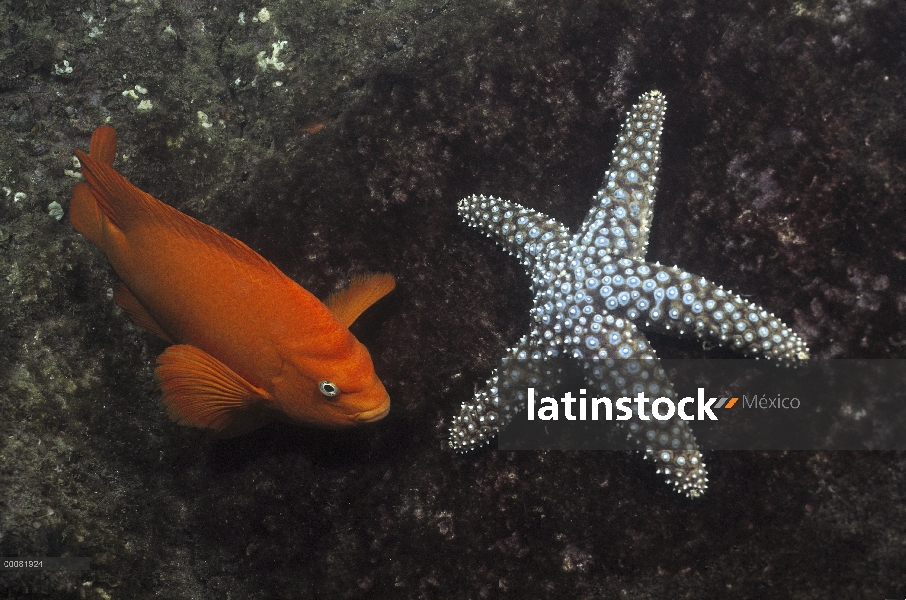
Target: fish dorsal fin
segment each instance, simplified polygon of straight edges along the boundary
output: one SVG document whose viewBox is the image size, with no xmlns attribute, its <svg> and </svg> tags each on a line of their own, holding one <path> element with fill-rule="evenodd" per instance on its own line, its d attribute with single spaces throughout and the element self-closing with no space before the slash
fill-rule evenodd
<svg viewBox="0 0 906 600">
<path fill-rule="evenodd" d="M 120 284 L 114 292 L 114 300 L 129 316 L 137 325 L 153 333 L 165 341 L 171 344 L 175 343 L 164 331 L 135 296 L 131 292 L 125 284 Z"/>
<path fill-rule="evenodd" d="M 163 400 L 170 418 L 180 424 L 212 430 L 216 433 L 236 435 L 235 431 L 248 432 L 241 421 L 251 416 L 253 420 L 260 421 L 260 400 L 272 400 L 271 396 L 264 390 L 252 385 L 220 361 L 194 346 L 182 344 L 168 347 L 158 358 L 155 376 L 163 393 Z"/>
<path fill-rule="evenodd" d="M 94 159 L 108 166 L 112 167 L 116 155 L 117 141 L 116 131 L 113 127 L 105 125 L 97 128 L 93 133 L 90 144 L 90 156 Z"/>
<path fill-rule="evenodd" d="M 395 288 L 395 278 L 389 274 L 380 273 L 378 274 L 367 274 L 354 277 L 346 288 L 333 294 L 326 300 L 325 304 L 339 322 L 348 328 L 365 310 Z"/>
</svg>

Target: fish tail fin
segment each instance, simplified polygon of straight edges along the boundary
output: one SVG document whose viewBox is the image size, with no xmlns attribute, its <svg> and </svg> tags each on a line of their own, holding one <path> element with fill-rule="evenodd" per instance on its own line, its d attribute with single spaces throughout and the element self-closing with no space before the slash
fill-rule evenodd
<svg viewBox="0 0 906 600">
<path fill-rule="evenodd" d="M 116 131 L 110 126 L 103 126 L 96 129 L 92 137 L 90 155 L 78 150 L 73 151 L 82 165 L 82 172 L 96 204 L 107 220 L 120 229 L 126 229 L 150 210 L 158 209 L 162 204 L 158 200 L 137 188 L 112 167 L 117 145 Z"/>
<path fill-rule="evenodd" d="M 112 167 L 115 158 L 117 145 L 117 137 L 115 129 L 109 125 L 105 125 L 97 128 L 93 133 L 90 145 L 90 156 L 93 158 L 106 165 Z"/>
<path fill-rule="evenodd" d="M 73 187 L 70 205 L 70 220 L 77 232 L 83 235 L 100 248 L 103 240 L 103 234 L 107 220 L 92 192 L 89 184 L 83 182 L 77 184 Z"/>
</svg>

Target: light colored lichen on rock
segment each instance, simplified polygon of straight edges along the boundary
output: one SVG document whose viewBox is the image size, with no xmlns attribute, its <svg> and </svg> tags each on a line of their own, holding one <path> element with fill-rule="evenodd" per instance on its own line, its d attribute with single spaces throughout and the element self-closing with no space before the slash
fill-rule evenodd
<svg viewBox="0 0 906 600">
<path fill-rule="evenodd" d="M 58 202 L 54 201 L 48 205 L 48 214 L 52 217 L 59 221 L 61 220 L 64 214 L 62 206 Z"/>
<path fill-rule="evenodd" d="M 270 57 L 266 57 L 266 51 L 259 52 L 257 56 L 257 64 L 262 71 L 266 71 L 269 65 L 275 70 L 278 71 L 283 71 L 285 68 L 285 63 L 279 60 L 278 56 L 288 43 L 285 39 L 272 44 L 272 52 Z"/>
</svg>

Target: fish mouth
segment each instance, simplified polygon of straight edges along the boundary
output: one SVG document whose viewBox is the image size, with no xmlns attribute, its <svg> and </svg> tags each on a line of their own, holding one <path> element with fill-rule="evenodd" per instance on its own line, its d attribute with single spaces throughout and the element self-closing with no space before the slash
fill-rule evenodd
<svg viewBox="0 0 906 600">
<path fill-rule="evenodd" d="M 390 403 L 388 402 L 377 408 L 366 411 L 359 412 L 353 416 L 353 420 L 358 423 L 367 423 L 377 421 L 385 417 L 389 413 L 390 407 Z"/>
</svg>

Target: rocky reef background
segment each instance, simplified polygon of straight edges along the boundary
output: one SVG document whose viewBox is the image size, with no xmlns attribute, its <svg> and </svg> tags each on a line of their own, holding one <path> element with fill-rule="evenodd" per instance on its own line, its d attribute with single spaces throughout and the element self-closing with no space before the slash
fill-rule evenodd
<svg viewBox="0 0 906 600">
<path fill-rule="evenodd" d="M 619 453 L 503 453 L 489 448 L 461 457 L 446 450 L 447 422 L 528 326 L 529 284 L 519 265 L 458 219 L 455 202 L 470 193 L 493 193 L 527 204 L 574 226 L 580 222 L 606 169 L 623 114 L 641 92 L 659 88 L 668 98 L 660 183 L 648 256 L 705 275 L 768 307 L 800 333 L 820 358 L 903 358 L 906 348 L 906 11 L 904 0 L 500 2 L 381 0 L 360 1 L 0 0 L 0 556 L 90 556 L 93 571 L 62 573 L 0 572 L 0 598 L 680 598 L 885 598 L 906 594 L 906 455 L 894 452 L 709 452 L 710 490 L 696 501 L 674 494 L 639 456 Z M 121 139 L 117 167 L 142 189 L 249 244 L 322 299 L 362 271 L 388 271 L 399 287 L 352 327 L 369 350 L 393 400 L 391 416 L 375 425 L 341 433 L 277 425 L 237 440 L 215 441 L 167 420 L 151 376 L 163 343 L 134 326 L 110 299 L 117 277 L 102 254 L 48 208 L 55 201 L 68 213 L 73 148 L 86 148 L 93 128 L 113 124 Z M 652 340 L 662 356 L 711 356 L 698 345 L 659 337 Z"/>
</svg>

